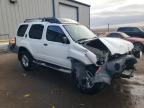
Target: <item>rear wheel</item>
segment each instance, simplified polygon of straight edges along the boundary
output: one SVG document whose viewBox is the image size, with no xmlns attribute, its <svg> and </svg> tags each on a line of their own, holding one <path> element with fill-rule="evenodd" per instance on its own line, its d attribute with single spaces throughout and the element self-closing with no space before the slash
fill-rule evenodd
<svg viewBox="0 0 144 108">
<path fill-rule="evenodd" d="M 134 50 L 133 48 L 134 55 L 135 57 L 140 58 L 142 56 L 144 49 L 143 50 L 143 45 L 140 43 L 134 43 Z"/>
<path fill-rule="evenodd" d="M 32 56 L 28 53 L 30 52 L 24 51 L 20 52 L 19 53 L 20 57 L 20 61 L 23 68 L 27 71 L 33 70 L 32 69 L 33 61 L 32 63 L 33 59 Z"/>
<path fill-rule="evenodd" d="M 143 45 L 140 43 L 134 43 L 134 50 L 139 51 L 143 51 Z"/>
</svg>

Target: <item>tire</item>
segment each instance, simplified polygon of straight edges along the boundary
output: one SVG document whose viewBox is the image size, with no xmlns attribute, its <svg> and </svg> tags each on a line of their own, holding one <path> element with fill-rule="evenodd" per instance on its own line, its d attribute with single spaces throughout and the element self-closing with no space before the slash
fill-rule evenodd
<svg viewBox="0 0 144 108">
<path fill-rule="evenodd" d="M 77 88 L 78 87 L 82 93 L 87 94 L 94 94 L 102 90 L 106 85 L 106 84 L 102 82 L 100 83 L 94 83 L 90 80 L 92 76 L 89 70 L 87 70 L 83 64 L 78 62 L 77 62 L 73 64 L 72 65 L 72 77 L 73 81 Z"/>
<path fill-rule="evenodd" d="M 140 43 L 134 43 L 134 50 L 137 51 L 143 51 L 143 45 Z"/>
<path fill-rule="evenodd" d="M 27 71 L 31 71 L 33 66 L 33 61 L 32 63 L 33 59 L 29 52 L 27 51 L 21 51 L 23 52 L 19 52 L 20 61 L 23 68 Z"/>
<path fill-rule="evenodd" d="M 14 45 L 10 45 L 9 48 L 10 50 L 14 50 L 15 48 L 15 46 Z"/>
</svg>

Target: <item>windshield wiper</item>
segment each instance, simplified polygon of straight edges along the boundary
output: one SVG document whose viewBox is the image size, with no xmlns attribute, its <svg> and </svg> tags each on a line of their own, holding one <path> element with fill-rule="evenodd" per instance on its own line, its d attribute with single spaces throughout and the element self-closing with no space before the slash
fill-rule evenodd
<svg viewBox="0 0 144 108">
<path fill-rule="evenodd" d="M 94 37 L 91 39 L 95 39 L 99 37 L 96 37 L 98 36 Z"/>
<path fill-rule="evenodd" d="M 76 41 L 79 42 L 84 41 L 90 39 L 88 38 L 83 38 Z"/>
<path fill-rule="evenodd" d="M 94 37 L 92 38 L 83 38 L 76 41 L 76 42 L 80 42 L 80 43 L 85 41 L 88 40 L 95 39 L 99 37 Z"/>
</svg>

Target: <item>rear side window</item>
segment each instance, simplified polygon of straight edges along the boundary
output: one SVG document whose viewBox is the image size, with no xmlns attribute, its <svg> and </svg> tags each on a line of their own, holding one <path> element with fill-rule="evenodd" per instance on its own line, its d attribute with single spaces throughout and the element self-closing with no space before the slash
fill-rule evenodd
<svg viewBox="0 0 144 108">
<path fill-rule="evenodd" d="M 127 32 L 129 30 L 126 28 L 119 28 L 117 31 L 123 32 Z"/>
<path fill-rule="evenodd" d="M 137 28 L 131 28 L 131 31 L 134 32 L 139 32 L 141 31 Z"/>
<path fill-rule="evenodd" d="M 33 39 L 41 39 L 42 37 L 44 26 L 40 24 L 35 24 L 31 26 L 29 33 L 29 37 Z"/>
<path fill-rule="evenodd" d="M 119 28 L 118 31 L 125 32 L 140 32 L 140 30 L 138 28 L 134 27 L 128 27 L 124 28 Z"/>
<path fill-rule="evenodd" d="M 21 25 L 18 30 L 17 32 L 17 36 L 22 37 L 24 36 L 26 31 L 28 27 L 28 25 Z"/>
</svg>

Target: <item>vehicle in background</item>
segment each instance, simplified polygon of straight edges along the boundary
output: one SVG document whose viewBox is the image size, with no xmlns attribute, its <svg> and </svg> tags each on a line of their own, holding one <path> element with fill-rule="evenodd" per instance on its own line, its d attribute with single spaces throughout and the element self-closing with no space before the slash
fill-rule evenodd
<svg viewBox="0 0 144 108">
<path fill-rule="evenodd" d="M 134 50 L 136 51 L 140 51 L 144 52 L 144 39 L 143 38 L 135 37 L 131 37 L 126 34 L 122 32 L 110 32 L 112 33 L 108 33 L 107 36 L 108 37 L 112 37 L 119 38 L 132 42 L 134 46 Z"/>
<path fill-rule="evenodd" d="M 12 51 L 16 46 L 16 37 L 15 37 L 11 39 L 9 39 L 9 47 Z"/>
<path fill-rule="evenodd" d="M 144 38 L 144 32 L 141 28 L 135 27 L 121 27 L 116 30 L 119 32 L 123 32 L 130 36 L 131 37 L 137 37 Z"/>
<path fill-rule="evenodd" d="M 16 44 L 19 48 L 18 53 L 18 59 L 20 60 L 21 64 L 26 71 L 34 69 L 34 64 L 41 65 L 71 74 L 73 81 L 80 90 L 85 93 L 91 93 L 96 92 L 96 89 L 103 89 L 104 85 L 111 84 L 112 79 L 117 78 L 130 78 L 135 70 L 135 66 L 134 66 L 137 62 L 136 58 L 131 52 L 134 47 L 132 43 L 122 39 L 106 38 L 108 37 L 103 38 L 99 38 L 85 26 L 81 25 L 75 21 L 69 19 L 49 18 L 38 18 L 25 20 L 25 22 L 21 23 L 17 31 Z M 125 74 L 126 71 L 129 74 Z"/>
</svg>

